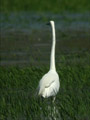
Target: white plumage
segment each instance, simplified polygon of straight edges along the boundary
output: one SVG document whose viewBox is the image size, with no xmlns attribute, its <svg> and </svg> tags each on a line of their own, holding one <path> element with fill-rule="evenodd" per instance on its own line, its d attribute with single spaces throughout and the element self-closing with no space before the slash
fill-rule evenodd
<svg viewBox="0 0 90 120">
<path fill-rule="evenodd" d="M 39 83 L 38 90 L 38 95 L 40 95 L 45 98 L 47 98 L 51 96 L 56 96 L 56 95 L 59 90 L 60 85 L 59 81 L 59 77 L 57 71 L 56 73 L 55 62 L 55 45 L 56 41 L 55 36 L 55 26 L 54 21 L 50 21 L 50 23 L 52 30 L 52 46 L 51 51 L 50 64 L 50 68 L 49 72 L 44 75 L 41 79 Z"/>
</svg>

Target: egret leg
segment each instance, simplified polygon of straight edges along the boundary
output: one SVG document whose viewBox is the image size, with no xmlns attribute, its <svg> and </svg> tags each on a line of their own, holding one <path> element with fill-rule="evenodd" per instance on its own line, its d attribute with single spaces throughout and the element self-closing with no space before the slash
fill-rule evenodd
<svg viewBox="0 0 90 120">
<path fill-rule="evenodd" d="M 56 97 L 53 97 L 53 101 L 52 101 L 54 104 Z"/>
</svg>

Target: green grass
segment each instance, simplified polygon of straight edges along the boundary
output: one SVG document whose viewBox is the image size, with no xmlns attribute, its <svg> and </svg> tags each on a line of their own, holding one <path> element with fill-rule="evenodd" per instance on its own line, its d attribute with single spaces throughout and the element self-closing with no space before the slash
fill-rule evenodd
<svg viewBox="0 0 90 120">
<path fill-rule="evenodd" d="M 42 66 L 44 67 L 27 67 L 23 68 L 17 67 L 0 67 L 0 116 L 1 120 L 6 120 L 4 119 L 11 120 L 40 120 L 40 119 L 44 120 L 50 113 L 50 112 L 47 106 L 49 105 L 52 106 L 52 103 L 48 103 L 50 99 L 46 99 L 42 101 L 40 98 L 36 97 L 35 96 L 35 91 L 37 87 L 39 81 L 42 76 L 43 75 L 48 71 L 48 67 Z M 61 115 L 62 120 L 89 120 L 90 118 L 90 71 L 90 65 L 85 64 L 66 64 L 60 63 L 62 64 L 57 65 L 57 70 L 59 74 L 60 78 L 60 81 L 61 85 L 60 90 L 56 98 L 55 105 L 58 112 L 57 119 L 59 114 L 60 115 Z"/>
<path fill-rule="evenodd" d="M 70 1 L 64 0 L 55 0 L 57 1 L 51 0 L 42 0 L 44 1 L 40 0 L 26 0 L 28 1 L 24 0 L 23 1 L 21 0 L 12 0 L 14 1 L 10 0 L 6 1 L 7 0 L 1 0 L 1 4 L 0 9 L 2 11 L 8 12 L 6 11 L 29 11 L 44 12 L 55 12 L 59 13 L 65 11 L 78 12 L 82 12 L 89 11 L 90 9 L 90 0 L 68 0 Z"/>
</svg>

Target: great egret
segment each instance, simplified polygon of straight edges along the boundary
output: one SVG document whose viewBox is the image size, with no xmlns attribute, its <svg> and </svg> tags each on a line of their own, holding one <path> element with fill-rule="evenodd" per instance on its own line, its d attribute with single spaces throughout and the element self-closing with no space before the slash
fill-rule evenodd
<svg viewBox="0 0 90 120">
<path fill-rule="evenodd" d="M 50 21 L 48 24 L 50 24 L 52 29 L 52 46 L 51 51 L 50 64 L 50 68 L 49 72 L 44 75 L 41 79 L 39 83 L 38 90 L 38 95 L 42 96 L 43 98 L 47 98 L 53 96 L 55 98 L 56 95 L 59 90 L 60 85 L 59 80 L 59 76 L 57 72 L 56 73 L 55 60 L 55 46 L 56 42 L 55 33 L 55 26 L 54 21 Z"/>
</svg>

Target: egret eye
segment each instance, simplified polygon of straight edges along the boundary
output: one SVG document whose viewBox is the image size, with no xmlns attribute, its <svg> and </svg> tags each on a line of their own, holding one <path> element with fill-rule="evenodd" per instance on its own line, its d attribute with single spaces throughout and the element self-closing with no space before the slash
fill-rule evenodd
<svg viewBox="0 0 90 120">
<path fill-rule="evenodd" d="M 47 23 L 46 24 L 46 25 L 50 25 L 50 22 L 49 22 Z"/>
</svg>

